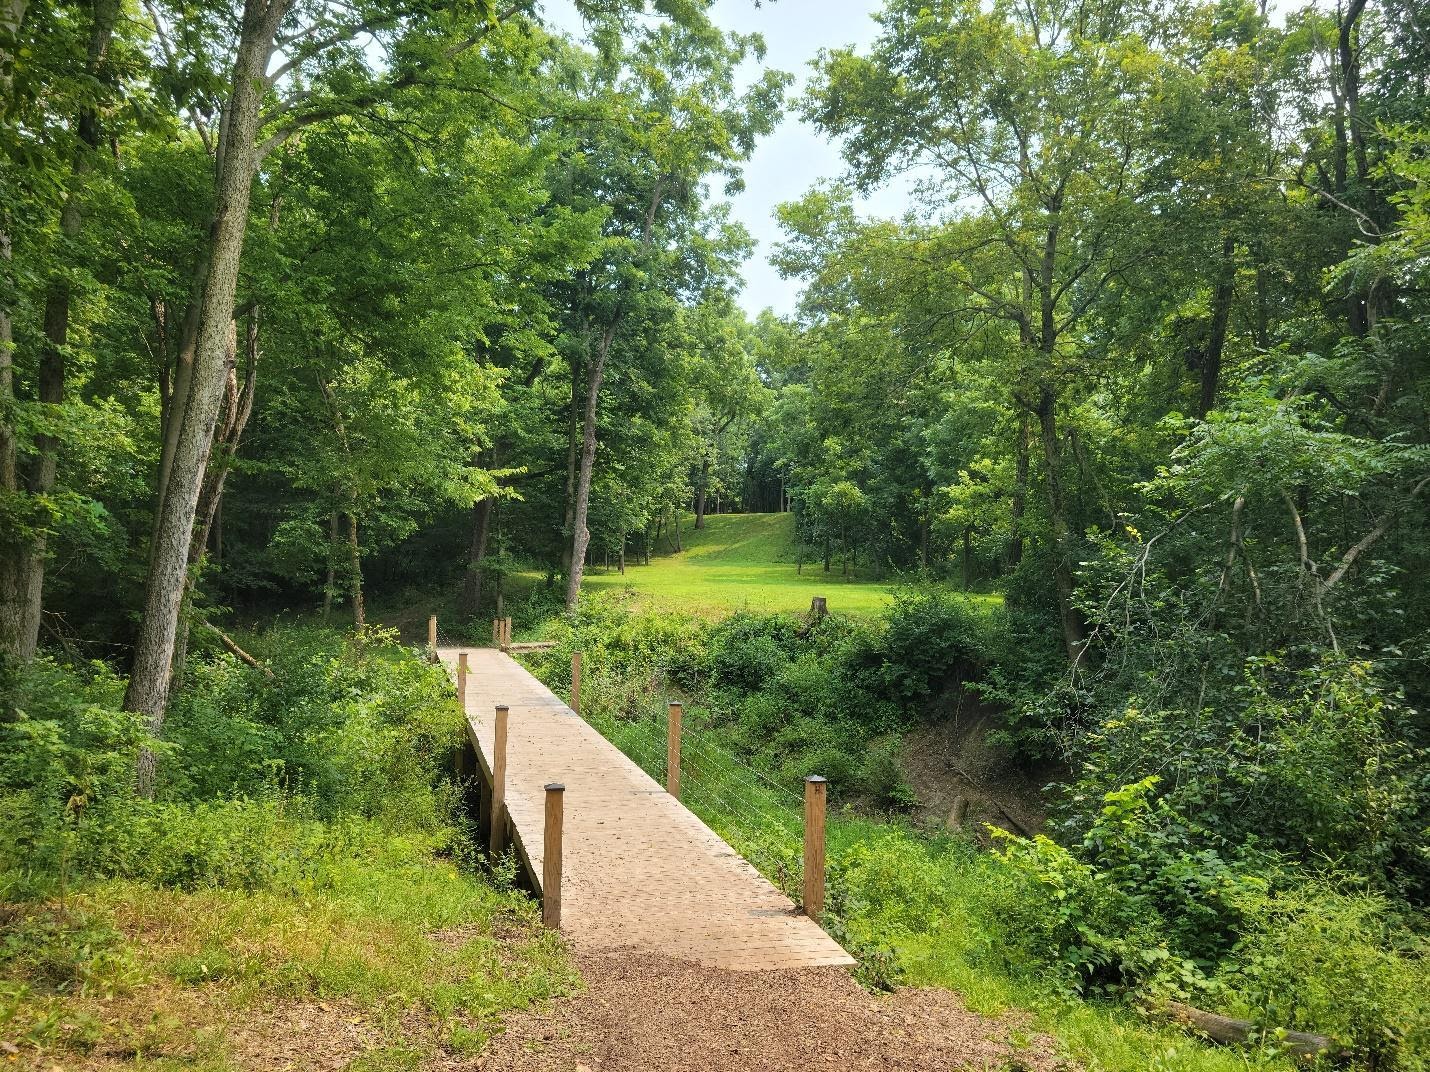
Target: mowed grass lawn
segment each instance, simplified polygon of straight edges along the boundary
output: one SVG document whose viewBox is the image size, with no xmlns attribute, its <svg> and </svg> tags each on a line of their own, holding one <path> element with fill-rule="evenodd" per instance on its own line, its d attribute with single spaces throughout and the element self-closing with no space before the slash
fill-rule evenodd
<svg viewBox="0 0 1430 1072">
<path fill-rule="evenodd" d="M 778 514 L 728 514 L 707 516 L 705 529 L 695 530 L 691 516 L 683 520 L 683 551 L 654 556 L 649 567 L 628 560 L 625 574 L 599 567 L 587 570 L 582 589 L 589 591 L 632 590 L 638 603 L 653 609 L 678 610 L 705 617 L 718 617 L 735 611 L 774 612 L 807 611 L 814 596 L 826 596 L 830 611 L 857 614 L 879 613 L 893 598 L 894 584 L 840 576 L 838 559 L 826 575 L 821 559 L 805 563 L 802 574 L 797 567 L 792 513 Z M 997 602 L 996 596 L 973 597 Z"/>
</svg>

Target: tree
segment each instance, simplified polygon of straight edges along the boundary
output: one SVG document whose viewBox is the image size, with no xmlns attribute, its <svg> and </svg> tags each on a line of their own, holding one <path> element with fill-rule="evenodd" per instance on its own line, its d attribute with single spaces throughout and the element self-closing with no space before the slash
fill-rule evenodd
<svg viewBox="0 0 1430 1072">
<path fill-rule="evenodd" d="M 775 122 L 785 77 L 769 71 L 743 93 L 736 88 L 735 69 L 761 46 L 757 38 L 723 34 L 702 17 L 660 26 L 643 33 L 625 56 L 605 58 L 576 75 L 589 91 L 607 96 L 623 121 L 598 129 L 574 182 L 584 197 L 608 207 L 605 246 L 597 260 L 579 276 L 568 300 L 579 348 L 573 354 L 573 412 L 579 412 L 579 445 L 573 435 L 568 516 L 571 545 L 566 578 L 566 606 L 576 607 L 590 533 L 588 526 L 602 384 L 612 357 L 654 351 L 681 298 L 697 303 L 701 295 L 725 287 L 747 239 L 704 205 L 702 190 L 705 180 L 723 175 L 732 182 L 759 135 L 768 132 Z"/>
<path fill-rule="evenodd" d="M 1149 248 L 1140 216 L 1140 170 L 1145 166 L 1150 97 L 1145 91 L 1158 63 L 1136 31 L 1136 9 L 1117 3 L 998 5 L 988 11 L 958 0 L 930 4 L 894 0 L 880 17 L 884 32 L 867 58 L 840 51 L 826 57 L 806 112 L 824 131 L 847 138 L 846 155 L 858 183 L 867 186 L 900 169 L 923 165 L 934 170 L 926 186 L 967 221 L 938 240 L 966 313 L 1007 321 L 1019 334 L 1010 380 L 1014 404 L 1036 422 L 1053 548 L 1052 569 L 1062 630 L 1069 659 L 1079 659 L 1086 638 L 1082 616 L 1074 600 L 1076 549 L 1059 421 L 1069 387 L 1083 376 L 1091 355 L 1081 341 L 1096 302 L 1115 279 L 1138 262 Z M 970 202 L 979 206 L 975 217 L 960 207 Z"/>
</svg>

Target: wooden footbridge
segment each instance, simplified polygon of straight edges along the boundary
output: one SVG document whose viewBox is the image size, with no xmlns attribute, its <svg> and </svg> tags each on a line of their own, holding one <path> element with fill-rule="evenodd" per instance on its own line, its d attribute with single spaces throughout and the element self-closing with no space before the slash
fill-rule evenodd
<svg viewBox="0 0 1430 1072">
<path fill-rule="evenodd" d="M 537 892 L 558 897 L 560 929 L 577 949 L 634 948 L 723 968 L 746 970 L 853 964 L 851 956 L 687 808 L 507 654 L 494 648 L 437 648 L 437 655 L 455 677 L 460 654 L 465 654 L 468 671 L 462 692 L 481 790 L 480 819 L 513 849 Z M 499 748 L 497 706 L 505 705 L 505 749 Z M 543 889 L 551 874 L 559 875 L 559 891 Z"/>
</svg>

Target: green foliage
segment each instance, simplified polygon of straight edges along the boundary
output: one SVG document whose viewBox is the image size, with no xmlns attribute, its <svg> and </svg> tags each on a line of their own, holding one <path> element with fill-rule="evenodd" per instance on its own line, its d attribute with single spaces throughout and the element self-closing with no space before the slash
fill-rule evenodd
<svg viewBox="0 0 1430 1072">
<path fill-rule="evenodd" d="M 1426 807 L 1421 750 L 1411 745 L 1413 716 L 1386 689 L 1368 664 L 1331 656 L 1305 671 L 1287 667 L 1281 658 L 1251 660 L 1242 681 L 1225 692 L 1225 701 L 1197 710 L 1145 709 L 1136 702 L 1080 742 L 1083 760 L 1067 803 L 1069 830 L 1086 829 L 1104 795 L 1151 769 L 1159 770 L 1159 808 L 1204 849 L 1241 845 L 1281 853 L 1308 866 L 1355 872 L 1366 884 L 1416 898 L 1427 880 L 1421 838 Z"/>
<path fill-rule="evenodd" d="M 102 666 L 65 667 L 41 658 L 8 680 L 0 778 L 0 1034 L 26 1051 L 63 1058 L 97 1045 L 223 1059 L 224 1040 L 196 1043 L 204 1023 L 185 1023 L 165 1010 L 173 986 L 191 991 L 177 1006 L 209 1024 L 273 998 L 321 1002 L 341 999 L 377 1013 L 393 1045 L 420 1056 L 441 1045 L 479 1049 L 506 1013 L 575 985 L 558 940 L 538 927 L 532 903 L 500 876 L 480 874 L 448 773 L 461 722 L 445 672 L 379 629 L 348 636 L 320 629 L 276 627 L 246 642 L 261 656 L 266 672 L 223 654 L 192 655 L 164 745 L 158 799 L 145 801 L 134 794 L 135 763 L 141 744 L 152 743 L 137 717 L 118 711 L 123 684 Z M 105 1001 L 156 1006 L 142 1025 L 108 1015 Z"/>
<path fill-rule="evenodd" d="M 460 740 L 461 718 L 449 696 L 450 686 L 442 668 L 412 657 L 390 631 L 370 629 L 352 639 L 324 630 L 285 628 L 258 638 L 254 648 L 261 652 L 272 678 L 227 656 L 197 666 L 171 712 L 166 733 L 176 757 L 161 785 L 161 798 L 206 799 L 229 795 L 260 795 L 281 789 L 302 795 L 322 818 L 340 814 L 378 818 L 393 824 L 431 825 L 438 817 L 431 812 L 432 775 Z"/>
<path fill-rule="evenodd" d="M 1269 896 L 1251 898 L 1244 907 L 1247 917 L 1244 935 L 1216 982 L 1231 995 L 1231 1002 L 1268 1030 L 1283 1027 L 1314 1031 L 1325 1035 L 1370 1067 L 1403 1069 L 1418 1072 L 1430 1066 L 1430 999 L 1423 984 L 1430 964 L 1430 941 L 1405 927 L 1393 906 L 1380 896 L 1323 882 L 1308 882 Z"/>
<path fill-rule="evenodd" d="M 410 831 L 451 845 L 448 792 L 441 771 L 461 729 L 444 673 L 400 646 L 390 634 L 370 631 L 352 640 L 316 630 L 275 630 L 261 641 L 273 678 L 225 654 L 191 662 L 188 686 L 177 701 L 161 768 L 166 774 L 156 801 L 143 801 L 133 793 L 135 762 L 146 735 L 139 717 L 118 710 L 122 684 L 101 666 L 76 674 L 44 660 L 20 670 L 10 694 L 16 717 L 0 725 L 5 744 L 0 789 L 7 803 L 0 839 L 0 873 L 13 892 L 39 893 L 84 876 L 124 876 L 179 887 L 293 888 L 372 838 L 371 830 Z"/>
<path fill-rule="evenodd" d="M 124 683 L 101 664 L 91 664 L 72 672 L 47 659 L 38 659 L 20 668 L 6 667 L 4 702 L 6 717 L 0 723 L 0 875 L 0 892 L 29 892 L 56 884 L 62 888 L 75 873 L 84 871 L 88 857 L 113 837 L 127 837 L 143 808 L 133 795 L 135 763 L 147 734 L 141 717 L 119 709 Z"/>
</svg>

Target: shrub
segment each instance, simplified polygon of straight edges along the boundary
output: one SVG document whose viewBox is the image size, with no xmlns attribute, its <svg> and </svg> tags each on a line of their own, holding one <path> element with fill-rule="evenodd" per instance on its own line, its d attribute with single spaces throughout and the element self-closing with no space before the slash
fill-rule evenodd
<svg viewBox="0 0 1430 1072">
<path fill-rule="evenodd" d="M 714 685 L 742 693 L 756 692 L 773 682 L 798 650 L 797 619 L 787 615 L 757 615 L 741 613 L 725 619 L 712 629 L 708 638 L 707 664 Z"/>
<path fill-rule="evenodd" d="M 142 804 L 134 796 L 135 765 L 145 733 L 142 717 L 120 710 L 124 683 L 100 663 L 67 669 L 39 656 L 22 669 L 10 671 L 5 683 L 7 718 L 0 722 L 0 894 L 23 895 L 63 886 L 82 864 L 86 844 L 120 834 L 133 825 Z"/>
<path fill-rule="evenodd" d="M 223 654 L 195 664 L 172 705 L 165 732 L 174 749 L 174 760 L 161 765 L 160 797 L 170 800 L 208 800 L 235 795 L 261 797 L 278 791 L 301 795 L 318 818 L 352 814 L 429 827 L 438 820 L 431 807 L 434 772 L 460 739 L 461 723 L 445 672 L 398 644 L 395 633 L 370 629 L 351 639 L 329 630 L 288 628 L 268 633 L 256 640 L 272 678 Z"/>
<path fill-rule="evenodd" d="M 1390 904 L 1378 894 L 1340 891 L 1327 882 L 1303 879 L 1271 895 L 1247 898 L 1243 910 L 1246 920 L 1241 940 L 1216 983 L 1230 992 L 1230 1004 L 1268 1030 L 1282 1027 L 1325 1034 L 1370 1067 L 1422 1072 L 1430 1066 L 1430 992 L 1425 985 L 1430 942 L 1394 923 Z"/>
<path fill-rule="evenodd" d="M 1370 884 L 1422 901 L 1430 883 L 1430 859 L 1420 849 L 1430 809 L 1430 787 L 1424 779 L 1425 753 L 1402 742 L 1414 739 L 1410 713 L 1387 694 L 1365 664 L 1332 657 L 1307 670 L 1288 669 L 1278 657 L 1249 660 L 1240 685 L 1223 703 L 1195 708 L 1144 706 L 1135 699 L 1077 744 L 1082 768 L 1068 798 L 1067 835 L 1074 838 L 1096 821 L 1103 795 L 1155 771 L 1161 775 L 1166 809 L 1180 816 L 1197 816 L 1197 827 L 1187 835 L 1198 846 L 1221 851 L 1223 846 L 1261 846 L 1309 866 L 1354 871 Z"/>
<path fill-rule="evenodd" d="M 350 639 L 332 631 L 290 629 L 271 632 L 256 642 L 273 678 L 224 654 L 192 659 L 183 689 L 175 695 L 160 752 L 158 800 L 140 800 L 134 793 L 135 762 L 147 738 L 142 717 L 120 710 L 124 683 L 100 664 L 69 669 L 40 658 L 10 677 L 5 702 L 10 715 L 0 730 L 0 895 L 33 896 L 63 888 L 72 876 L 121 876 L 186 888 L 208 885 L 250 889 L 311 883 L 322 862 L 351 850 L 353 822 L 374 821 L 391 832 L 410 831 L 449 838 L 450 791 L 442 771 L 462 725 L 444 673 L 378 630 Z"/>
</svg>

